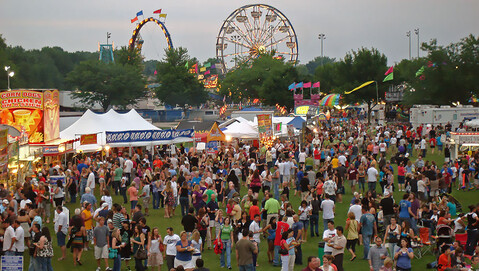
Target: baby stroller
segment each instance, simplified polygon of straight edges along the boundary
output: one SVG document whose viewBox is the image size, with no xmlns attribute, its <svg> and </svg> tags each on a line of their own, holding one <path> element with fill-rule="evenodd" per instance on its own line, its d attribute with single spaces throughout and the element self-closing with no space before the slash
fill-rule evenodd
<svg viewBox="0 0 479 271">
<path fill-rule="evenodd" d="M 452 246 L 452 245 L 454 241 L 454 233 L 453 229 L 449 226 L 447 225 L 441 224 L 436 227 L 436 249 L 437 253 L 440 253 L 441 249 L 442 246 L 447 245 Z"/>
</svg>

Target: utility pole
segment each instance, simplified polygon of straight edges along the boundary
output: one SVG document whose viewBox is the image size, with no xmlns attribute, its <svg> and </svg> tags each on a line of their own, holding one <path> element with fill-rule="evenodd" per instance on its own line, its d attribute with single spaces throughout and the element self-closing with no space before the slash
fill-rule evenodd
<svg viewBox="0 0 479 271">
<path fill-rule="evenodd" d="M 407 31 L 409 32 L 406 32 L 406 34 L 409 40 L 409 60 L 411 60 L 411 31 Z"/>
<path fill-rule="evenodd" d="M 417 58 L 419 58 L 419 49 L 420 45 L 419 34 L 419 28 L 415 29 L 414 28 L 415 33 L 417 36 Z"/>
<path fill-rule="evenodd" d="M 321 66 L 323 66 L 323 40 L 325 39 L 325 35 L 324 33 L 321 33 L 318 35 L 318 39 L 322 40 L 321 41 Z"/>
</svg>

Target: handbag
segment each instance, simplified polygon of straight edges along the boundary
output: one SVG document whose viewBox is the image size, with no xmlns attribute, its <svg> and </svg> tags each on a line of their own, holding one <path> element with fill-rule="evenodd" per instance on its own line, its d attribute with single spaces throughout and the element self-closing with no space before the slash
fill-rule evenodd
<svg viewBox="0 0 479 271">
<path fill-rule="evenodd" d="M 109 259 L 113 259 L 117 258 L 118 254 L 118 250 L 116 249 L 109 248 L 109 253 L 108 255 Z"/>
<path fill-rule="evenodd" d="M 165 250 L 165 246 L 162 242 L 161 244 L 160 242 L 159 247 L 160 252 L 164 252 Z"/>
<path fill-rule="evenodd" d="M 280 248 L 279 250 L 279 254 L 282 255 L 286 255 L 288 254 L 288 250 L 284 247 L 284 245 L 285 241 L 283 240 L 284 242 L 281 242 Z"/>
<path fill-rule="evenodd" d="M 147 251 L 145 250 L 143 245 L 141 245 L 137 250 L 134 256 L 136 259 L 140 260 L 144 260 L 148 258 Z"/>
</svg>

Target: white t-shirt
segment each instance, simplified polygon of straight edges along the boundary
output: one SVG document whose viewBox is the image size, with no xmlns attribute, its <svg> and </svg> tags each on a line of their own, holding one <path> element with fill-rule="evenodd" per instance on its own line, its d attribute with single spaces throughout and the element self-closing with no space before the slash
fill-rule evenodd
<svg viewBox="0 0 479 271">
<path fill-rule="evenodd" d="M 306 156 L 307 156 L 305 152 L 300 152 L 298 156 L 299 160 L 299 163 L 305 163 Z"/>
<path fill-rule="evenodd" d="M 133 162 L 129 159 L 125 161 L 124 166 L 124 173 L 131 173 L 131 171 L 133 167 Z"/>
<path fill-rule="evenodd" d="M 299 216 L 299 219 L 302 220 L 307 220 L 308 218 L 308 216 L 312 208 L 309 205 L 304 208 L 301 205 L 298 209 L 299 211 L 303 211 L 302 212 Z"/>
<path fill-rule="evenodd" d="M 261 228 L 256 221 L 252 221 L 249 227 L 249 231 L 252 232 L 258 232 L 253 234 L 253 239 L 258 243 L 260 243 L 260 235 L 259 230 L 260 232 Z"/>
<path fill-rule="evenodd" d="M 57 216 L 57 220 L 55 222 L 54 227 L 55 233 L 59 231 L 58 230 L 59 226 L 63 226 L 61 230 L 65 235 L 68 234 L 68 225 L 69 223 L 67 215 L 63 212 L 62 212 Z"/>
<path fill-rule="evenodd" d="M 336 230 L 337 229 L 332 230 L 326 229 L 323 233 L 323 241 L 326 238 L 330 238 L 330 239 L 337 235 Z M 333 248 L 326 245 L 325 244 L 324 251 L 325 252 L 332 252 L 333 250 Z"/>
<path fill-rule="evenodd" d="M 423 194 L 426 190 L 426 186 L 424 181 L 422 180 L 418 180 L 417 184 L 418 190 L 418 192 L 423 192 Z"/>
<path fill-rule="evenodd" d="M 12 226 L 9 226 L 5 231 L 4 236 L 3 249 L 4 253 L 6 250 L 7 252 L 10 247 L 12 243 L 12 239 L 15 235 L 15 231 Z M 15 248 L 13 245 L 12 247 L 13 251 Z"/>
<path fill-rule="evenodd" d="M 359 222 L 360 222 L 360 218 L 362 214 L 362 209 L 361 205 L 357 204 L 352 205 L 349 209 L 348 212 L 353 212 L 355 216 L 355 220 Z"/>
<path fill-rule="evenodd" d="M 367 171 L 368 178 L 367 182 L 377 182 L 377 180 L 378 172 L 376 168 L 372 167 L 370 167 Z"/>
<path fill-rule="evenodd" d="M 101 198 L 101 200 L 107 203 L 109 207 L 108 209 L 110 210 L 112 207 L 112 197 L 110 196 L 103 195 Z"/>
<path fill-rule="evenodd" d="M 173 191 L 173 195 L 176 197 L 178 192 L 177 185 L 176 181 L 172 181 L 171 183 L 171 187 Z"/>
<path fill-rule="evenodd" d="M 338 158 L 338 160 L 339 164 L 345 166 L 346 164 L 347 159 L 346 158 L 344 155 L 340 155 Z"/>
<path fill-rule="evenodd" d="M 397 138 L 393 137 L 390 139 L 390 144 L 392 145 L 396 145 L 397 143 Z"/>
<path fill-rule="evenodd" d="M 167 234 L 163 240 L 163 244 L 167 245 L 166 246 L 166 255 L 169 255 L 176 256 L 177 250 L 176 251 L 176 246 L 177 242 L 181 240 L 179 236 L 176 234 L 171 235 L 173 236 L 168 235 Z"/>
<path fill-rule="evenodd" d="M 426 149 L 426 140 L 423 138 L 420 142 L 420 149 Z"/>
<path fill-rule="evenodd" d="M 25 238 L 24 234 L 24 230 L 22 227 L 18 227 L 15 231 L 15 236 L 16 240 L 14 246 L 14 247 L 18 252 L 22 252 L 25 250 L 24 239 Z"/>
<path fill-rule="evenodd" d="M 387 147 L 386 143 L 383 142 L 379 144 L 380 153 L 381 152 L 386 152 L 386 147 Z"/>
<path fill-rule="evenodd" d="M 278 167 L 280 174 L 280 175 L 284 175 L 285 164 L 284 162 L 280 162 L 278 163 Z"/>
<path fill-rule="evenodd" d="M 284 171 L 283 175 L 287 176 L 291 175 L 291 170 L 294 166 L 294 164 L 292 162 L 288 161 L 284 163 Z"/>
<path fill-rule="evenodd" d="M 95 176 L 93 172 L 91 172 L 88 176 L 87 182 L 88 186 L 89 187 L 90 187 L 92 193 L 94 193 L 95 185 Z"/>
<path fill-rule="evenodd" d="M 335 205 L 333 201 L 329 199 L 325 199 L 327 200 L 322 201 L 321 206 L 322 211 L 323 209 L 323 219 L 334 219 L 334 207 Z"/>
</svg>

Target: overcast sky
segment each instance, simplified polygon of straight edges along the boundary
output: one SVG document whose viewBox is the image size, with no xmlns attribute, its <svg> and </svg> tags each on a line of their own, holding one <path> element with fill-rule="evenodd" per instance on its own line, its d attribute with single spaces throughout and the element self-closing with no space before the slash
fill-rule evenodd
<svg viewBox="0 0 479 271">
<path fill-rule="evenodd" d="M 151 16 L 153 11 L 161 8 L 167 15 L 166 24 L 175 47 L 186 47 L 191 55 L 203 61 L 215 55 L 216 37 L 224 20 L 236 9 L 244 5 L 260 3 L 272 5 L 287 16 L 296 31 L 299 47 L 299 61 L 304 64 L 320 54 L 320 42 L 317 37 L 319 33 L 325 33 L 324 55 L 341 59 L 348 51 L 362 47 L 375 47 L 387 56 L 390 64 L 408 57 L 408 44 L 407 31 L 412 31 L 412 55 L 417 56 L 417 37 L 414 33 L 414 28 L 420 28 L 420 42 L 436 38 L 439 44 L 446 45 L 470 34 L 479 35 L 479 0 L 299 0 L 289 1 L 281 0 L 260 2 L 245 0 L 170 0 L 166 1 L 140 0 L 82 0 L 78 1 L 66 0 L 46 0 L 38 1 L 0 0 L 0 32 L 6 40 L 8 45 L 20 45 L 27 49 L 39 49 L 45 46 L 59 46 L 68 51 L 97 51 L 99 42 L 106 42 L 106 31 L 110 32 L 115 46 L 123 46 L 127 44 L 135 25 L 130 23 L 130 19 L 134 18 L 137 11 L 143 10 L 145 17 Z M 145 42 L 143 51 L 147 59 L 161 59 L 166 44 L 161 31 L 152 24 L 147 24 L 141 32 Z"/>
</svg>

